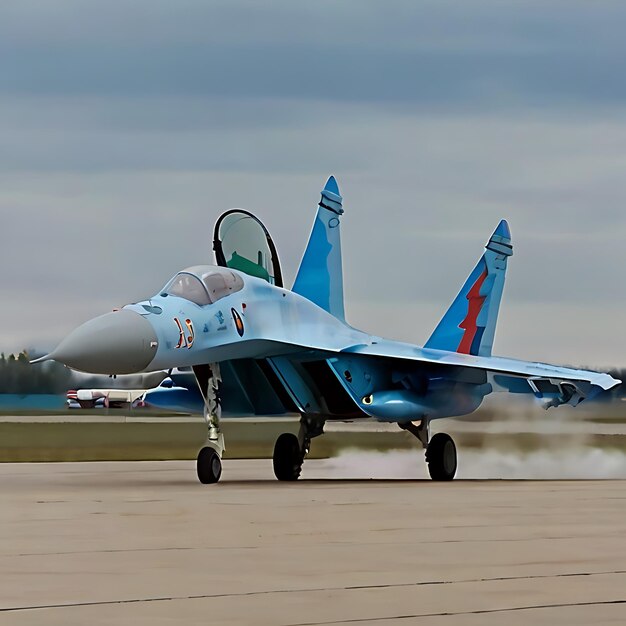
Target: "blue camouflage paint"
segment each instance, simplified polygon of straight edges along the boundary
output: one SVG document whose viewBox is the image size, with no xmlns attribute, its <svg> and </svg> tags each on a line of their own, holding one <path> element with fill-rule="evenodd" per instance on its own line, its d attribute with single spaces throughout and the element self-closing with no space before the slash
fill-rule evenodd
<svg viewBox="0 0 626 626">
<path fill-rule="evenodd" d="M 343 296 L 343 282 L 340 235 L 340 215 L 343 214 L 342 201 L 336 180 L 331 176 L 321 194 L 321 200 L 310 237 L 293 286 L 292 291 L 303 296 L 334 316 L 341 320 L 345 319 Z"/>
<path fill-rule="evenodd" d="M 89 321 L 65 339 L 57 349 L 43 359 L 55 359 L 80 370 L 106 374 L 116 374 L 220 363 L 225 367 L 237 361 L 250 360 L 256 368 L 262 359 L 301 402 L 300 413 L 328 417 L 325 399 L 312 376 L 324 387 L 333 381 L 348 392 L 358 410 L 377 419 L 405 421 L 421 410 L 431 419 L 469 413 L 492 391 L 532 392 L 545 384 L 561 388 L 561 397 L 553 400 L 574 405 L 620 383 L 608 374 L 490 356 L 508 257 L 512 254 L 508 224 L 501 222 L 489 241 L 481 259 L 425 347 L 385 339 L 351 328 L 344 319 L 339 219 L 343 211 L 336 181 L 330 178 L 325 188 L 308 245 L 292 292 L 240 271 L 211 266 L 197 266 L 183 271 L 196 277 L 189 292 L 178 294 L 160 292 L 147 301 Z M 187 350 L 174 349 L 180 333 L 172 318 L 186 320 L 195 325 L 209 323 L 211 332 L 220 318 L 225 322 L 216 332 L 199 333 Z M 215 274 L 229 280 L 232 287 L 211 303 L 198 302 L 196 286 Z M 457 352 L 461 340 L 466 332 L 474 332 L 468 354 Z M 240 321 L 245 323 L 245 333 L 222 312 L 241 310 Z M 114 342 L 110 328 L 117 328 L 127 340 L 124 345 Z M 476 307 L 475 315 L 467 316 L 472 304 Z M 364 398 L 371 393 L 374 399 L 369 405 Z M 133 365 L 143 358 L 146 366 Z M 306 366 L 313 369 L 303 377 Z M 380 415 L 374 411 L 378 402 Z"/>
<path fill-rule="evenodd" d="M 502 220 L 487 243 L 485 252 L 473 270 L 455 299 L 424 347 L 439 350 L 467 352 L 475 356 L 491 356 L 498 313 L 504 285 L 508 257 L 512 255 L 512 246 L 509 226 L 506 221 Z M 472 314 L 471 306 L 480 306 L 475 319 L 475 328 L 468 330 L 466 326 Z M 460 348 L 467 332 L 474 333 L 469 351 Z M 468 295 L 475 286 L 480 286 L 480 298 L 468 299 Z M 487 274 L 481 282 L 481 276 L 486 270 Z M 482 303 L 478 301 L 483 298 Z"/>
</svg>

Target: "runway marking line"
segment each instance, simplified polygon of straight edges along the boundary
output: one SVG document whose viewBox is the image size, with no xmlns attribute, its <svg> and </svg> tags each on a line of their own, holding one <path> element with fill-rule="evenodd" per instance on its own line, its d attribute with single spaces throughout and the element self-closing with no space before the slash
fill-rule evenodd
<svg viewBox="0 0 626 626">
<path fill-rule="evenodd" d="M 42 605 L 31 605 L 11 607 L 0 607 L 0 613 L 51 609 L 130 604 L 184 600 L 210 599 L 296 593 L 306 593 L 411 587 L 420 586 L 449 585 L 488 582 L 542 579 L 568 577 L 583 577 L 626 574 L 626 570 L 614 570 L 597 572 L 572 572 L 550 575 L 546 574 L 453 580 L 425 581 L 408 583 L 361 585 L 340 587 L 306 588 L 253 591 L 236 593 L 204 594 L 181 596 L 162 596 L 113 600 L 76 602 Z M 404 619 L 426 617 L 489 613 L 559 607 L 622 604 L 626 604 L 626 598 L 616 600 L 538 605 L 456 612 L 446 612 L 430 614 L 418 614 L 319 622 L 293 623 L 288 626 L 310 626 L 347 623 L 362 621 L 380 621 L 388 619 Z"/>
<path fill-rule="evenodd" d="M 468 611 L 415 614 L 392 615 L 369 618 L 358 618 L 319 622 L 307 622 L 291 623 L 284 626 L 331 626 L 335 624 L 342 624 L 372 622 L 394 620 L 414 619 L 440 617 L 448 617 L 466 615 L 475 615 L 532 610 L 573 607 L 617 605 L 626 604 L 626 599 L 618 599 L 620 600 L 598 601 L 565 603 L 561 603 L 500 608 L 494 609 L 484 609 Z"/>
<path fill-rule="evenodd" d="M 61 556 L 95 554 L 116 554 L 154 552 L 185 551 L 258 550 L 262 546 L 254 545 L 225 545 L 223 546 L 170 546 L 135 548 L 113 548 L 93 550 L 73 550 L 53 552 L 38 552 L 2 553 L 0 557 L 7 558 L 24 558 L 42 556 Z M 509 543 L 539 541 L 586 540 L 590 535 L 565 535 L 557 536 L 487 539 L 451 539 L 414 541 L 413 544 L 431 544 L 431 545 L 464 543 L 492 543 L 496 542 Z M 351 546 L 362 545 L 366 546 L 379 545 L 387 546 L 394 545 L 405 545 L 404 541 L 388 541 L 384 542 L 364 541 L 329 541 L 327 545 L 347 545 Z M 605 538 L 617 537 L 622 538 L 622 533 L 604 534 Z M 303 533 L 288 533 L 287 536 L 298 536 Z M 408 528 L 402 528 L 396 530 L 411 530 Z M 416 583 L 406 583 L 412 585 Z"/>
</svg>

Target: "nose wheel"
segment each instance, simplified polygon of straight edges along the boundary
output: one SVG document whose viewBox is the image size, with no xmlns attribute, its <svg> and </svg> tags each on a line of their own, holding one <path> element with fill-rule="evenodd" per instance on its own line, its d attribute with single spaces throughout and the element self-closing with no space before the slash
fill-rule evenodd
<svg viewBox="0 0 626 626">
<path fill-rule="evenodd" d="M 197 474 L 199 481 L 203 484 L 208 484 L 217 483 L 221 477 L 222 469 L 222 464 L 219 454 L 212 448 L 207 446 L 201 449 L 197 458 Z"/>
<path fill-rule="evenodd" d="M 221 431 L 220 421 L 221 413 L 221 400 L 220 395 L 221 377 L 219 364 L 215 363 L 209 365 L 195 366 L 193 370 L 204 399 L 204 416 L 208 431 L 206 444 L 198 453 L 196 466 L 198 479 L 203 484 L 214 484 L 220 480 L 222 469 L 221 458 L 225 449 L 224 437 Z"/>
</svg>

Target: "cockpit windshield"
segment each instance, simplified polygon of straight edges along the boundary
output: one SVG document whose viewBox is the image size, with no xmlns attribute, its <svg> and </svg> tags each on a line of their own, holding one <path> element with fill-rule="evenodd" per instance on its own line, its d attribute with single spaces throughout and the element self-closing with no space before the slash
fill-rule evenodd
<svg viewBox="0 0 626 626">
<path fill-rule="evenodd" d="M 164 289 L 163 293 L 183 298 L 202 306 L 213 303 L 224 297 L 241 290 L 244 284 L 240 276 L 225 268 L 213 266 L 195 266 L 178 273 L 168 284 Z"/>
<path fill-rule="evenodd" d="M 181 297 L 201 306 L 212 303 L 202 281 L 194 275 L 187 272 L 180 272 L 170 282 L 164 290 L 165 294 Z"/>
</svg>

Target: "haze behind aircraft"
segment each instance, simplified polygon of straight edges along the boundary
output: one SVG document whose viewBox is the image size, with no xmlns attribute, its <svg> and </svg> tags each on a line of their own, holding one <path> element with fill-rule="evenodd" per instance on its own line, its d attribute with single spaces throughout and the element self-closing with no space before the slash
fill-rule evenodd
<svg viewBox="0 0 626 626">
<path fill-rule="evenodd" d="M 469 414 L 479 407 L 485 395 L 498 391 L 534 395 L 547 406 L 576 405 L 621 382 L 606 374 L 491 356 L 496 324 L 512 244 L 508 224 L 501 220 L 474 269 L 424 347 L 377 337 L 353 328 L 345 321 L 340 230 L 344 204 L 334 177 L 330 177 L 323 190 L 313 228 L 292 289 L 284 289 L 276 250 L 268 231 L 254 215 L 238 209 L 224 213 L 215 225 L 214 244 L 217 266 L 195 266 L 179 272 L 152 298 L 93 319 L 74 330 L 46 359 L 55 359 L 72 368 L 92 373 L 121 374 L 191 366 L 204 399 L 208 436 L 196 460 L 199 481 L 212 484 L 220 479 L 224 440 L 219 427 L 222 410 L 232 415 L 300 414 L 299 436 L 286 432 L 277 439 L 272 459 L 278 480 L 297 480 L 312 439 L 322 434 L 326 420 L 354 421 L 364 419 L 393 422 L 419 438 L 433 480 L 451 480 L 456 474 L 457 456 L 454 442 L 445 432 L 429 437 L 430 420 Z"/>
</svg>

